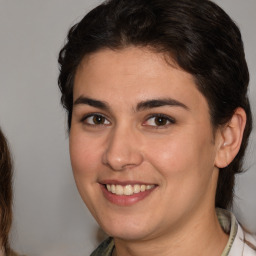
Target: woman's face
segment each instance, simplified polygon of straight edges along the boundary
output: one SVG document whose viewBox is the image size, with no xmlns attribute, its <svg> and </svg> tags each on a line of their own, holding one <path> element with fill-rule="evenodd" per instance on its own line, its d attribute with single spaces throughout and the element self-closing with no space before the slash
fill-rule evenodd
<svg viewBox="0 0 256 256">
<path fill-rule="evenodd" d="M 210 211 L 214 210 L 214 201 L 218 170 L 215 164 L 217 148 L 210 120 L 208 105 L 204 96 L 199 92 L 191 75 L 172 64 L 168 64 L 161 54 L 154 53 L 144 48 L 129 47 L 121 50 L 114 51 L 106 49 L 91 55 L 83 61 L 77 71 L 74 84 L 74 100 L 73 113 L 70 134 L 70 150 L 72 166 L 77 186 L 84 201 L 94 217 L 106 232 L 112 236 L 125 239 L 151 239 L 175 231 L 193 219 Z"/>
</svg>

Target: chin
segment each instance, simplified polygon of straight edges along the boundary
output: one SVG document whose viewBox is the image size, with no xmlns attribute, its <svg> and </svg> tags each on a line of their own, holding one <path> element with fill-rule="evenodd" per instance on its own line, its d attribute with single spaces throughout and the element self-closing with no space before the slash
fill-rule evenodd
<svg viewBox="0 0 256 256">
<path fill-rule="evenodd" d="M 130 230 L 126 229 L 128 230 L 118 230 L 107 232 L 106 233 L 110 236 L 114 238 L 115 238 L 128 241 L 133 241 L 144 240 L 151 235 L 149 234 L 143 230 Z"/>
<path fill-rule="evenodd" d="M 152 230 L 150 230 L 154 228 L 148 226 L 149 222 L 151 224 L 153 223 L 144 219 L 144 221 L 136 221 L 135 217 L 126 219 L 125 218 L 118 221 L 116 220 L 118 219 L 113 219 L 113 221 L 108 221 L 99 223 L 102 228 L 109 236 L 120 239 L 125 240 L 140 240 L 147 239 L 145 238 L 152 236 L 149 234 L 152 234 Z"/>
</svg>

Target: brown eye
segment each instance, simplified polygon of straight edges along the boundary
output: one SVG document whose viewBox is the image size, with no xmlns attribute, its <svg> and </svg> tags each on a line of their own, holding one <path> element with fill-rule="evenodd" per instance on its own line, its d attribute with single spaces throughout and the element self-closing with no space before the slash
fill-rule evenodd
<svg viewBox="0 0 256 256">
<path fill-rule="evenodd" d="M 164 117 L 155 117 L 155 120 L 154 121 L 157 126 L 162 126 L 167 124 L 168 120 Z"/>
<path fill-rule="evenodd" d="M 172 118 L 168 116 L 161 114 L 156 114 L 152 116 L 147 119 L 143 124 L 145 126 L 159 127 L 163 126 L 167 126 L 171 124 L 174 124 L 175 122 L 176 121 Z"/>
<path fill-rule="evenodd" d="M 92 114 L 84 118 L 83 122 L 90 125 L 108 125 L 111 123 L 102 115 L 96 114 Z"/>
<path fill-rule="evenodd" d="M 93 118 L 93 123 L 96 124 L 104 124 L 105 121 L 105 117 L 98 115 L 94 115 Z"/>
</svg>

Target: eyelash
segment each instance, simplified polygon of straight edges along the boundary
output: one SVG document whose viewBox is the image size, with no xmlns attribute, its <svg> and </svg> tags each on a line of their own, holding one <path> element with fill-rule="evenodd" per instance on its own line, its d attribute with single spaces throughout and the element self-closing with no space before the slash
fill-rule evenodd
<svg viewBox="0 0 256 256">
<path fill-rule="evenodd" d="M 169 116 L 162 114 L 152 114 L 145 120 L 147 121 L 143 122 L 143 126 L 149 126 L 156 129 L 163 128 L 164 128 L 172 124 L 175 124 L 176 122 L 177 121 L 173 118 L 172 118 Z M 160 118 L 166 122 L 168 123 L 164 123 L 159 125 L 148 125 L 144 123 L 148 122 L 148 121 L 153 118 L 156 119 L 156 118 Z M 155 122 L 157 120 L 154 120 L 154 124 Z"/>
<path fill-rule="evenodd" d="M 89 114 L 85 116 L 81 119 L 81 122 L 87 125 L 92 126 L 102 126 L 106 125 L 107 126 L 111 124 L 109 120 L 104 115 L 97 113 L 93 113 Z M 99 118 L 103 119 L 104 123 L 105 121 L 109 122 L 106 124 L 102 123 L 104 124 L 98 123 L 100 124 L 93 123 L 95 124 L 88 123 L 88 119 L 91 118 Z"/>
<path fill-rule="evenodd" d="M 144 126 L 148 126 L 154 128 L 154 129 L 165 128 L 165 127 L 176 123 L 176 120 L 172 118 L 169 116 L 162 114 L 151 114 L 151 115 L 147 117 L 146 121 L 144 121 L 142 125 Z M 111 123 L 108 119 L 108 118 L 101 114 L 97 113 L 92 113 L 85 116 L 81 119 L 81 122 L 89 126 L 107 126 L 111 125 Z M 157 125 L 150 125 L 146 124 L 150 119 L 154 119 L 152 118 L 158 118 L 162 119 L 163 123 L 158 125 L 155 122 L 156 120 L 153 122 Z M 88 120 L 89 118 L 93 118 L 92 121 L 95 121 L 94 118 L 98 118 L 102 119 L 103 123 L 89 123 Z M 107 124 L 103 124 L 106 122 L 107 120 Z M 99 121 L 101 121 L 100 119 Z"/>
</svg>

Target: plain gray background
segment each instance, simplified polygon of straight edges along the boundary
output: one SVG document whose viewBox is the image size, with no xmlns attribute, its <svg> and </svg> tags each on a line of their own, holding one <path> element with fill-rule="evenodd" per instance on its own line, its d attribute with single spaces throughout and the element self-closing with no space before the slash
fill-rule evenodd
<svg viewBox="0 0 256 256">
<path fill-rule="evenodd" d="M 14 186 L 15 190 L 14 207 L 14 222 L 11 235 L 12 245 L 16 250 L 27 255 L 39 256 L 71 256 L 89 255 L 97 243 L 95 238 L 97 226 L 85 207 L 76 190 L 70 166 L 68 150 L 68 139 L 65 113 L 59 102 L 60 95 L 57 84 L 58 69 L 57 60 L 58 52 L 63 45 L 68 28 L 82 18 L 84 14 L 101 2 L 96 0 L 0 0 L 0 124 L 9 140 L 15 164 L 15 173 Z M 254 120 L 256 115 L 256 55 L 256 0 L 215 0 L 234 19 L 241 29 L 244 41 L 246 54 L 251 76 L 250 95 L 253 110 Z M 245 165 L 249 170 L 237 179 L 235 211 L 241 221 L 252 231 L 256 231 L 256 177 L 255 154 L 256 144 L 254 128 L 250 142 Z"/>
</svg>

